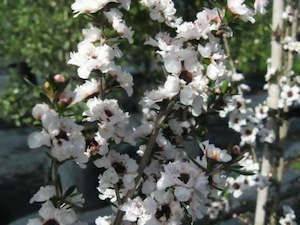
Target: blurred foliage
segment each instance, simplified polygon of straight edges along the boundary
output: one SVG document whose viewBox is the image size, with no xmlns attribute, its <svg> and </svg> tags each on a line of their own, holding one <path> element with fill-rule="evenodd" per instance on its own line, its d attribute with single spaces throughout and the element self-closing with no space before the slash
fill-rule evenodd
<svg viewBox="0 0 300 225">
<path fill-rule="evenodd" d="M 17 72 L 17 71 L 13 69 L 9 69 L 7 72 L 11 75 L 8 83 L 2 84 L 5 91 L 4 92 L 0 100 L 0 108 L 1 106 L 0 116 L 1 122 L 8 124 L 13 124 L 16 126 L 20 126 L 26 124 L 32 124 L 33 120 L 31 116 L 31 110 L 30 110 L 39 99 L 38 93 L 34 92 L 24 81 Z"/>
<path fill-rule="evenodd" d="M 263 77 L 267 69 L 266 61 L 270 56 L 271 46 L 270 48 L 271 32 L 271 18 L 270 9 L 266 15 L 260 15 L 256 16 L 256 23 L 250 25 L 239 20 L 236 20 L 237 26 L 231 26 L 234 28 L 233 33 L 234 34 L 232 39 L 230 39 L 231 53 L 234 60 L 236 64 L 238 70 L 247 75 L 258 76 Z"/>
<path fill-rule="evenodd" d="M 76 50 L 78 41 L 81 40 L 81 29 L 87 27 L 92 21 L 97 22 L 96 26 L 102 28 L 108 26 L 106 21 L 99 13 L 86 16 L 73 17 L 70 6 L 75 0 L 2 0 L 0 6 L 1 31 L 0 40 L 0 66 L 9 77 L 1 85 L 3 89 L 0 94 L 0 120 L 19 126 L 32 124 L 30 114 L 32 106 L 39 100 L 39 93 L 24 81 L 25 78 L 36 84 L 42 83 L 47 76 L 62 73 L 70 77 L 75 77 L 76 67 L 67 65 L 66 62 L 69 56 L 69 52 Z M 127 23 L 133 27 L 135 43 L 130 46 L 126 40 L 120 41 L 120 48 L 124 53 L 121 63 L 128 71 L 138 73 L 134 78 L 136 84 L 140 87 L 151 88 L 151 84 L 158 82 L 162 78 L 153 69 L 153 62 L 159 69 L 161 64 L 157 63 L 155 52 L 152 47 L 142 45 L 148 37 L 153 36 L 160 31 L 168 28 L 150 19 L 148 10 L 134 0 L 129 13 L 124 12 Z M 236 62 L 238 70 L 244 73 L 262 77 L 266 71 L 266 60 L 270 54 L 270 13 L 266 15 L 257 17 L 257 23 L 253 25 L 235 19 L 236 27 L 233 31 L 234 35 L 230 42 L 232 57 Z M 179 13 L 187 21 L 194 20 L 197 13 L 203 7 L 213 7 L 221 2 L 221 0 L 202 1 L 198 0 L 174 0 Z M 105 29 L 104 34 L 109 37 L 116 37 L 115 32 L 111 29 Z M 136 92 L 134 97 L 139 96 L 144 89 L 139 88 Z M 116 3 L 111 3 L 108 7 L 113 7 Z M 143 72 L 143 77 L 137 75 Z"/>
<path fill-rule="evenodd" d="M 74 18 L 70 8 L 73 0 L 41 0 L 37 1 L 33 0 L 2 0 L 0 7 L 1 28 L 0 53 L 1 61 L 7 64 L 15 62 L 26 62 L 32 70 L 31 72 L 37 75 L 44 75 L 48 73 L 57 73 L 66 69 L 65 60 L 69 53 L 68 53 L 76 44 L 80 37 L 80 33 L 81 29 L 85 24 L 81 17 Z"/>
<path fill-rule="evenodd" d="M 1 79 L 1 86 L 6 89 L 1 91 L 0 102 L 0 119 L 18 126 L 31 123 L 30 114 L 31 108 L 37 100 L 37 95 L 28 84 L 25 83 L 23 78 L 26 77 L 34 83 L 36 83 L 47 75 L 63 72 L 71 72 L 70 67 L 67 67 L 66 60 L 70 52 L 76 45 L 80 37 L 81 28 L 86 24 L 82 17 L 74 18 L 70 8 L 73 0 L 2 0 L 0 4 L 0 27 L 1 31 L 0 40 L 0 66 L 4 71 L 4 73 L 9 75 L 9 79 Z"/>
</svg>

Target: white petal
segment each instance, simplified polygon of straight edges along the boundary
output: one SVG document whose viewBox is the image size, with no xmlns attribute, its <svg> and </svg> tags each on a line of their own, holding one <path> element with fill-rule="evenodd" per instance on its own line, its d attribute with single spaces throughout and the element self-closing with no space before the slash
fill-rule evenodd
<svg viewBox="0 0 300 225">
<path fill-rule="evenodd" d="M 43 145 L 50 146 L 50 138 L 48 134 L 46 134 L 39 132 L 34 132 L 30 134 L 28 138 L 28 144 L 30 148 L 37 148 L 43 146 Z"/>
</svg>

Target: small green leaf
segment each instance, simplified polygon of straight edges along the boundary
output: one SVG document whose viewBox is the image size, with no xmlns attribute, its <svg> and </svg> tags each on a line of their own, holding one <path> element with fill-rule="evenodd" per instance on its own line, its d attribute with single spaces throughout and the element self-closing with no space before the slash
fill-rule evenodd
<svg viewBox="0 0 300 225">
<path fill-rule="evenodd" d="M 72 195 L 70 194 L 74 194 L 72 193 L 76 190 L 77 186 L 75 185 L 73 185 L 67 189 L 64 195 L 66 197 Z"/>
<path fill-rule="evenodd" d="M 227 90 L 229 85 L 229 83 L 227 80 L 223 82 L 222 85 L 221 90 L 223 94 L 226 93 Z"/>
</svg>

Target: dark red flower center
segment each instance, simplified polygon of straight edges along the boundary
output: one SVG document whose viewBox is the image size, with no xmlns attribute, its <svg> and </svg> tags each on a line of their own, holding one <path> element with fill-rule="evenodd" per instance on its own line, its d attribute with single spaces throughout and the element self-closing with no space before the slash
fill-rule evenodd
<svg viewBox="0 0 300 225">
<path fill-rule="evenodd" d="M 112 117 L 113 115 L 113 114 L 110 110 L 106 109 L 104 111 L 107 116 L 108 117 Z"/>
<path fill-rule="evenodd" d="M 185 81 L 186 81 L 187 85 L 188 84 L 191 82 L 192 82 L 193 77 L 192 73 L 188 72 L 190 71 L 185 70 L 181 71 L 181 72 L 179 76 L 179 78 Z"/>
<path fill-rule="evenodd" d="M 67 134 L 64 130 L 60 130 L 60 133 L 55 137 L 58 139 L 70 140 L 69 139 Z"/>
<path fill-rule="evenodd" d="M 164 216 L 166 216 L 164 217 L 168 220 L 169 219 L 171 214 L 171 210 L 168 204 L 164 204 L 166 205 L 162 205 L 161 208 L 156 211 L 155 217 L 158 219 L 159 219 Z"/>
<path fill-rule="evenodd" d="M 44 223 L 42 224 L 45 225 L 59 225 L 59 224 L 55 219 L 52 219 L 48 220 Z"/>
<path fill-rule="evenodd" d="M 293 96 L 293 92 L 291 91 L 290 90 L 287 94 L 288 97 L 292 97 Z"/>
<path fill-rule="evenodd" d="M 233 188 L 237 190 L 240 189 L 240 185 L 237 183 L 235 183 L 231 186 L 233 186 Z"/>
<path fill-rule="evenodd" d="M 112 166 L 118 174 L 124 174 L 126 172 L 126 168 L 122 163 L 118 162 L 114 162 L 112 165 Z"/>
<path fill-rule="evenodd" d="M 179 177 L 177 178 L 180 180 L 184 183 L 187 184 L 189 180 L 190 177 L 189 174 L 185 173 L 181 173 Z"/>
<path fill-rule="evenodd" d="M 246 129 L 245 134 L 249 136 L 250 134 L 251 136 L 252 132 L 250 129 Z"/>
</svg>

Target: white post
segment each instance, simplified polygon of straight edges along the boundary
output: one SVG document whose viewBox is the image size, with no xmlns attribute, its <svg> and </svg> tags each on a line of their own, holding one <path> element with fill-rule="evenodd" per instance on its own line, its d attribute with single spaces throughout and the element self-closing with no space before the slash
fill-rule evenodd
<svg viewBox="0 0 300 225">
<path fill-rule="evenodd" d="M 276 72 L 280 72 L 282 65 L 282 47 L 280 42 L 283 23 L 282 18 L 283 9 L 284 7 L 283 0 L 274 0 L 273 3 L 272 24 L 272 28 L 273 34 L 272 33 L 271 52 L 271 64 L 272 68 L 276 69 Z M 268 198 L 268 193 L 269 189 L 270 188 L 266 187 L 258 191 L 255 216 L 255 225 L 264 225 L 266 218 L 266 205 Z M 269 86 L 267 103 L 271 110 L 278 110 L 278 103 L 280 92 L 280 88 L 276 80 L 271 79 Z M 272 168 L 270 159 L 270 155 L 271 157 L 269 146 L 266 144 L 264 148 L 261 171 L 262 175 L 270 175 Z M 270 118 L 267 126 L 273 129 L 278 137 L 278 130 L 275 119 Z"/>
</svg>

